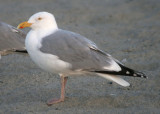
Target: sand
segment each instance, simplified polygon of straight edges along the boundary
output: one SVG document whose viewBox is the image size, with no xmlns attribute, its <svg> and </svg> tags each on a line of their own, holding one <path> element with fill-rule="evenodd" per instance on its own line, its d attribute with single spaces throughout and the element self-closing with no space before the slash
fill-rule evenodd
<svg viewBox="0 0 160 114">
<path fill-rule="evenodd" d="M 43 1 L 39 0 L 30 1 L 14 0 L 0 0 L 0 20 L 16 27 L 21 22 L 25 21 L 33 14 L 40 11 L 47 11 L 54 14 L 60 29 L 65 29 L 79 33 L 94 41 L 101 49 L 111 54 L 112 56 L 121 61 L 127 66 L 137 70 L 143 71 L 148 77 L 148 79 L 135 78 L 131 77 L 124 77 L 132 86 L 126 88 L 99 77 L 95 76 L 88 76 L 70 77 L 67 84 L 66 91 L 66 101 L 49 107 L 45 103 L 47 100 L 55 97 L 59 97 L 60 91 L 60 77 L 56 74 L 50 74 L 38 68 L 27 55 L 22 55 L 14 54 L 2 57 L 0 61 L 0 114 L 53 114 L 77 114 L 84 113 L 88 114 L 93 113 L 104 114 L 115 113 L 127 114 L 131 113 L 146 114 L 151 114 L 160 113 L 160 74 L 159 76 L 160 68 L 160 31 L 160 0 L 83 0 L 59 0 L 47 0 Z M 25 29 L 26 33 L 29 29 Z"/>
</svg>

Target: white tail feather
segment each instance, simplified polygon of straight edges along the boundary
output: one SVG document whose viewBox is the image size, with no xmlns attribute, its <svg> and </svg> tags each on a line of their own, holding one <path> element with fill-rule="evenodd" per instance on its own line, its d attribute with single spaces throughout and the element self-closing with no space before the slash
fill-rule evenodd
<svg viewBox="0 0 160 114">
<path fill-rule="evenodd" d="M 98 75 L 111 81 L 113 81 L 119 84 L 120 85 L 126 87 L 131 85 L 126 81 L 123 79 L 119 77 L 118 76 L 105 74 L 97 73 Z"/>
</svg>

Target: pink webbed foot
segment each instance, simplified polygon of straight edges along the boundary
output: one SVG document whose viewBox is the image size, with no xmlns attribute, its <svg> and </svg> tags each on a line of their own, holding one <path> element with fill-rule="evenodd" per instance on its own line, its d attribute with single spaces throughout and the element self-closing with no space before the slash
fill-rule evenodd
<svg viewBox="0 0 160 114">
<path fill-rule="evenodd" d="M 49 106 L 53 105 L 54 104 L 59 103 L 64 101 L 64 99 L 60 98 L 58 99 L 53 99 L 48 101 L 47 104 Z"/>
</svg>

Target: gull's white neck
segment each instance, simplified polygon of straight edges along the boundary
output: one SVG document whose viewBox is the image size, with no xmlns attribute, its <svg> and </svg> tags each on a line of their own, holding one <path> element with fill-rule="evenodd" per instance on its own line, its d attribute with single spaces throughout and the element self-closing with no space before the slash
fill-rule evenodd
<svg viewBox="0 0 160 114">
<path fill-rule="evenodd" d="M 35 34 L 37 39 L 41 39 L 51 34 L 52 34 L 58 30 L 58 28 L 53 28 L 55 27 L 51 28 L 45 28 L 41 29 L 43 28 L 39 29 L 35 29 L 37 30 L 32 29 L 30 32 L 31 34 Z"/>
</svg>

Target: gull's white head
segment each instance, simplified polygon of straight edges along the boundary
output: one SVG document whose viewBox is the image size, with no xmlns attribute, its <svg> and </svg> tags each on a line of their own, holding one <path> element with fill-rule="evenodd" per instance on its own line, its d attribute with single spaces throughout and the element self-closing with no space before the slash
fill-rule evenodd
<svg viewBox="0 0 160 114">
<path fill-rule="evenodd" d="M 46 30 L 53 29 L 58 29 L 56 21 L 54 17 L 51 13 L 45 12 L 39 12 L 31 16 L 27 22 L 22 22 L 24 23 L 19 24 L 17 28 L 20 29 L 22 29 L 26 27 L 30 27 L 35 30 L 44 29 L 48 29 Z"/>
</svg>

